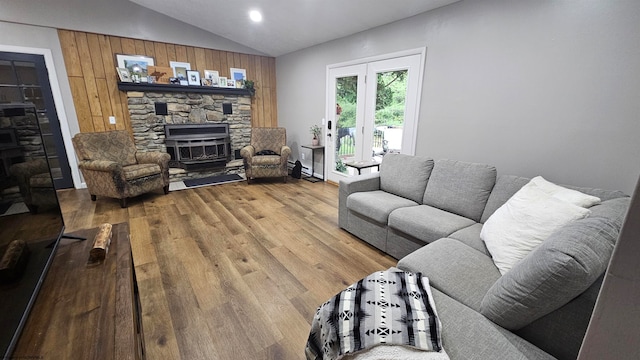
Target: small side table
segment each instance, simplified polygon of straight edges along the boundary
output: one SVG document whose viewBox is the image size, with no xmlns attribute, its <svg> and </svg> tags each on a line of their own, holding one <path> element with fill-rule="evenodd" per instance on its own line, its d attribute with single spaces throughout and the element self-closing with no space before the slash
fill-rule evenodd
<svg viewBox="0 0 640 360">
<path fill-rule="evenodd" d="M 324 181 L 324 146 L 320 145 L 301 145 L 302 148 L 310 149 L 312 154 L 311 175 L 303 178 L 306 180 L 314 183 L 320 181 Z M 321 150 L 321 152 L 323 156 L 323 173 L 322 178 L 318 178 L 314 176 L 315 154 L 316 150 Z"/>
<path fill-rule="evenodd" d="M 363 161 L 359 161 L 349 162 L 345 163 L 346 166 L 354 168 L 358 170 L 358 175 L 360 175 L 362 169 L 377 167 L 378 171 L 379 171 L 380 162 L 379 162 L 372 160 L 367 160 Z"/>
</svg>

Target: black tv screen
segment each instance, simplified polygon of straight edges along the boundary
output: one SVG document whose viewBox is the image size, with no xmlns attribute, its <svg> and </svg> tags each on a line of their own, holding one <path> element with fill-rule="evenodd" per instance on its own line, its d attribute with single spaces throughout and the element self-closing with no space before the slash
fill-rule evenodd
<svg viewBox="0 0 640 360">
<path fill-rule="evenodd" d="M 0 130 L 4 133 L 15 134 L 15 142 L 0 143 L 0 350 L 1 358 L 10 358 L 55 253 L 59 241 L 64 229 L 64 223 L 48 162 L 40 132 L 40 122 L 43 121 L 31 104 L 0 104 Z"/>
</svg>

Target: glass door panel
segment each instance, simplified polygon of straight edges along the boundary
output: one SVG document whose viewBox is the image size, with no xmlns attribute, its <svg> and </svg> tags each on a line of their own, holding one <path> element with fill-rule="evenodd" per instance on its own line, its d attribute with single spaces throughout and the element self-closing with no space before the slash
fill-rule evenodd
<svg viewBox="0 0 640 360">
<path fill-rule="evenodd" d="M 325 153 L 327 157 L 327 179 L 337 183 L 343 177 L 352 175 L 354 170 L 344 164 L 362 156 L 361 136 L 362 132 L 357 130 L 362 128 L 364 121 L 364 104 L 366 65 L 354 65 L 329 70 L 330 91 L 329 98 L 331 102 L 328 106 L 328 120 L 326 132 L 327 138 Z"/>
<path fill-rule="evenodd" d="M 68 188 L 73 187 L 71 172 L 66 155 L 64 144 L 51 91 L 43 55 L 24 54 L 0 52 L 0 102 L 7 103 L 34 104 L 38 120 L 43 130 L 41 134 L 43 139 L 47 158 L 50 164 L 56 189 Z"/>
<path fill-rule="evenodd" d="M 376 74 L 376 87 L 375 108 L 374 125 L 372 137 L 372 158 L 377 161 L 382 161 L 382 157 L 388 153 L 400 153 L 402 146 L 402 140 L 405 114 L 406 100 L 407 80 L 408 70 L 393 71 L 381 72 Z"/>
</svg>

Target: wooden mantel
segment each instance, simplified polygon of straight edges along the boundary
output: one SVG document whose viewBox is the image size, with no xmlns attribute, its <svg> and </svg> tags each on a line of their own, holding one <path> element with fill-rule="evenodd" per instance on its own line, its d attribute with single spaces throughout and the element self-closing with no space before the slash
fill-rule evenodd
<svg viewBox="0 0 640 360">
<path fill-rule="evenodd" d="M 118 89 L 121 91 L 157 92 L 180 92 L 203 93 L 212 94 L 235 95 L 241 95 L 251 96 L 249 89 L 228 88 L 204 86 L 189 86 L 170 84 L 150 84 L 126 82 L 118 82 Z"/>
</svg>

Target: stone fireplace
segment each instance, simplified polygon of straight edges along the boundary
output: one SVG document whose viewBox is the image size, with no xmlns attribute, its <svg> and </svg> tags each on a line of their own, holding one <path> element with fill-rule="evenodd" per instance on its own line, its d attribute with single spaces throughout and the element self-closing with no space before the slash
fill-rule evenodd
<svg viewBox="0 0 640 360">
<path fill-rule="evenodd" d="M 250 143 L 251 125 L 251 98 L 247 93 L 229 94 L 208 93 L 169 91 L 127 91 L 128 105 L 135 144 L 139 151 L 160 151 L 169 153 L 172 157 L 170 175 L 172 181 L 203 177 L 221 174 L 244 173 L 242 159 L 235 159 L 240 149 Z"/>
</svg>

